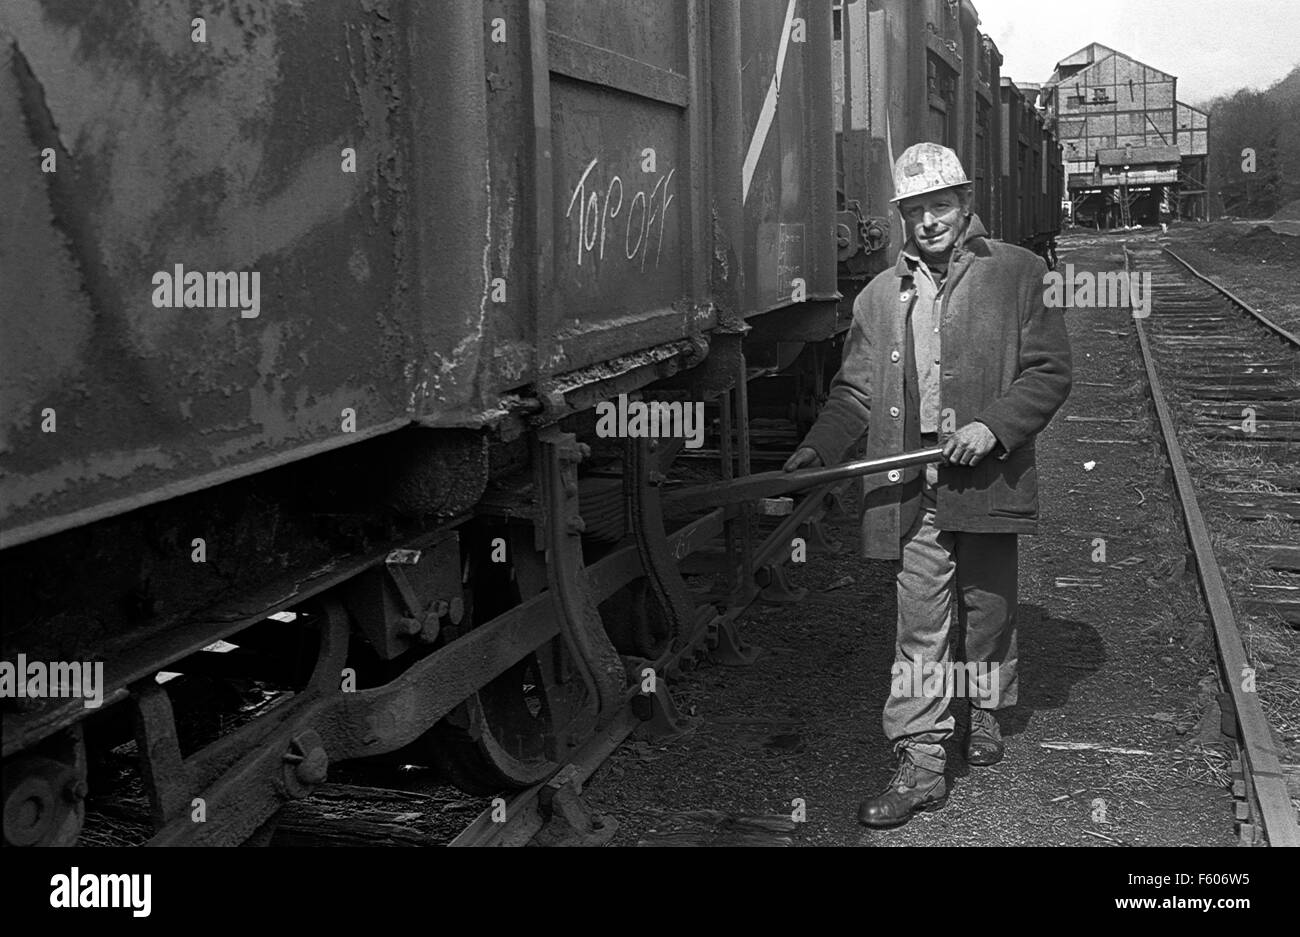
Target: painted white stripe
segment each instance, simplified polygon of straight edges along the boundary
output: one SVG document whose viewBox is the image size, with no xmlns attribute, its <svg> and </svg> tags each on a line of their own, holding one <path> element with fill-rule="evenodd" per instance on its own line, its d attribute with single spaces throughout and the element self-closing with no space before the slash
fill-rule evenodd
<svg viewBox="0 0 1300 937">
<path fill-rule="evenodd" d="M 753 135 L 743 164 L 742 203 L 747 200 L 753 176 L 776 114 L 781 79 L 789 44 L 797 0 L 789 0 L 779 47 L 775 72 L 771 82 Z"/>
<path fill-rule="evenodd" d="M 896 158 L 892 138 L 892 128 L 889 114 L 887 110 L 885 115 L 886 133 L 886 141 L 889 158 L 889 164 L 888 171 L 891 184 L 892 198 L 897 195 L 897 191 L 893 175 L 893 170 L 896 163 Z"/>
<path fill-rule="evenodd" d="M 886 141 L 889 163 L 886 172 L 890 180 L 891 190 L 891 204 L 893 206 L 892 197 L 897 194 L 893 170 L 897 162 L 892 137 L 892 123 L 887 108 L 885 114 Z M 896 243 L 900 245 L 906 244 L 907 232 L 903 224 L 900 212 L 889 211 L 891 234 L 891 244 Z"/>
</svg>

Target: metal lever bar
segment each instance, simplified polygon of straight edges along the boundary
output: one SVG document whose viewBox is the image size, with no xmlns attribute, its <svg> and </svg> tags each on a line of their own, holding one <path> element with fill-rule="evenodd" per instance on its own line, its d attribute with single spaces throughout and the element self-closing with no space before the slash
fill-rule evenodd
<svg viewBox="0 0 1300 937">
<path fill-rule="evenodd" d="M 853 477 L 871 475 L 941 461 L 944 449 L 937 447 L 888 457 L 850 462 L 835 466 L 803 469 L 792 472 L 774 471 L 755 474 L 731 480 L 698 485 L 683 489 L 664 493 L 662 502 L 667 506 L 684 510 L 712 509 L 724 505 L 773 497 Z"/>
</svg>

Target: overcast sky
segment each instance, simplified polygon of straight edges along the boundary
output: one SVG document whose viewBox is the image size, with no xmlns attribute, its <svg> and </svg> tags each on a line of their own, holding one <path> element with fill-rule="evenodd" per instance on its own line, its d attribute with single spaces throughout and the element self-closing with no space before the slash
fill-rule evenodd
<svg viewBox="0 0 1300 937">
<path fill-rule="evenodd" d="M 1242 87 L 1267 88 L 1300 63 L 1300 0 L 1033 0 L 973 0 L 981 19 L 981 30 L 992 37 L 1004 57 L 1003 74 L 1022 81 L 1043 82 L 1050 76 L 1057 61 L 1096 41 L 1177 77 L 1178 99 L 1194 105 Z"/>
</svg>

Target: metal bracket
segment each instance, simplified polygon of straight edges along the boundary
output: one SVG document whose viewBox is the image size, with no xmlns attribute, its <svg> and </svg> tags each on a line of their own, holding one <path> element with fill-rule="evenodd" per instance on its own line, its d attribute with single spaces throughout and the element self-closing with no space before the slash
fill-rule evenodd
<svg viewBox="0 0 1300 937">
<path fill-rule="evenodd" d="M 832 539 L 827 535 L 824 523 L 820 520 L 810 520 L 803 526 L 802 535 L 811 552 L 822 555 L 838 555 L 843 547 L 843 541 Z"/>
<path fill-rule="evenodd" d="M 634 713 L 643 723 L 634 730 L 634 734 L 638 739 L 655 740 L 677 737 L 695 726 L 696 720 L 679 711 L 668 689 L 667 681 L 661 678 L 655 681 L 654 692 L 643 693 L 633 699 L 631 705 Z"/>
<path fill-rule="evenodd" d="M 569 764 L 540 790 L 538 796 L 539 811 L 545 819 L 545 825 L 533 836 L 533 842 L 540 846 L 557 847 L 580 846 L 604 846 L 618 830 L 617 819 L 594 814 L 581 799 L 580 791 L 574 778 L 577 768 Z"/>
<path fill-rule="evenodd" d="M 776 605 L 786 605 L 797 604 L 806 598 L 808 590 L 804 588 L 792 588 L 789 584 L 785 567 L 780 563 L 772 563 L 755 571 L 755 579 L 761 587 L 758 598 L 760 602 Z"/>
<path fill-rule="evenodd" d="M 455 625 L 463 618 L 464 606 L 461 593 L 459 537 L 454 531 L 420 550 L 404 549 L 390 551 L 383 564 L 358 576 L 343 589 L 343 601 L 364 636 L 381 659 L 393 660 L 417 645 L 432 645 L 437 639 L 441 628 L 440 619 L 446 616 Z"/>
<path fill-rule="evenodd" d="M 173 710 L 167 691 L 150 677 L 132 689 L 135 732 L 141 774 L 151 807 L 151 814 L 155 831 L 187 812 L 194 793 L 194 780 L 182 757 L 177 737 Z"/>
<path fill-rule="evenodd" d="M 664 528 L 659 485 L 663 478 L 661 465 L 650 447 L 650 441 L 644 438 L 626 440 L 624 463 L 625 492 L 629 502 L 631 525 L 655 614 L 653 624 L 659 624 L 658 647 L 641 647 L 636 650 L 653 658 L 689 634 L 694 612 L 694 605 L 669 547 Z"/>
<path fill-rule="evenodd" d="M 576 466 L 590 451 L 576 441 L 576 437 L 551 425 L 538 431 L 534 463 L 538 479 L 536 488 L 543 502 L 542 523 L 537 531 L 549 561 L 547 569 L 549 590 L 563 637 L 578 666 L 582 678 L 592 696 L 596 723 L 602 724 L 619 712 L 626 683 L 622 662 L 606 633 L 584 564 L 581 535 L 585 525 L 579 513 L 579 491 Z"/>
<path fill-rule="evenodd" d="M 751 666 L 762 652 L 763 648 L 753 645 L 747 645 L 740 635 L 733 616 L 723 614 L 708 625 L 710 650 L 709 657 L 717 663 L 727 666 Z"/>
</svg>

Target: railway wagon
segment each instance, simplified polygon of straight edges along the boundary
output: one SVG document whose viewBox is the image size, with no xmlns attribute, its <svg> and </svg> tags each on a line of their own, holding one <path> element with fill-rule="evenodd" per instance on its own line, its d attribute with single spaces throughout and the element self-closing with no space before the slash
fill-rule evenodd
<svg viewBox="0 0 1300 937">
<path fill-rule="evenodd" d="M 1034 241 L 1030 248 L 1041 255 L 1054 267 L 1056 240 L 1062 227 L 1061 196 L 1063 181 L 1063 157 L 1061 147 L 1056 137 L 1054 123 L 1048 112 L 1039 109 L 1034 105 L 1034 123 L 1038 136 L 1038 154 L 1037 163 L 1039 175 L 1034 222 Z"/>
<path fill-rule="evenodd" d="M 1003 76 L 1001 87 L 1002 117 L 1003 121 L 1001 239 L 1030 249 L 1044 257 L 1052 266 L 1055 262 L 1055 240 L 1060 230 L 1061 152 L 1053 130 L 1035 106 L 1037 91 L 1023 91 L 1010 78 Z"/>
<path fill-rule="evenodd" d="M 1047 201 L 1045 209 L 1046 230 L 1052 234 L 1053 239 L 1058 236 L 1064 223 L 1065 177 L 1064 154 L 1056 134 L 1058 129 L 1053 121 L 1049 120 L 1046 127 L 1047 138 L 1044 143 L 1048 156 Z M 1052 243 L 1050 253 L 1055 258 L 1055 245 Z"/>
<path fill-rule="evenodd" d="M 1003 75 L 1001 87 L 1001 103 L 1003 130 L 1001 150 L 1001 172 L 1004 184 L 1000 227 L 1003 239 L 1011 243 L 1020 244 L 1023 233 L 1026 229 L 1025 182 L 1029 147 L 1027 138 L 1023 136 L 1024 108 L 1024 95 L 1010 77 Z"/>
<path fill-rule="evenodd" d="M 842 293 L 849 304 L 867 280 L 891 265 L 905 236 L 889 200 L 893 197 L 892 167 L 897 156 L 912 143 L 938 141 L 957 152 L 973 183 L 973 209 L 993 235 L 1019 243 L 1019 218 L 1003 218 L 1005 176 L 1002 153 L 1005 145 L 1002 56 L 991 38 L 979 31 L 978 11 L 970 1 L 850 0 L 836 8 L 838 186 L 841 194 L 839 233 Z"/>
<path fill-rule="evenodd" d="M 843 5 L 839 16 L 839 55 L 844 71 L 838 104 L 841 131 L 838 149 L 845 203 L 841 229 L 842 259 L 858 288 L 892 262 L 903 240 L 900 222 L 889 201 L 893 196 L 892 170 L 895 158 L 909 146 L 927 140 L 953 148 L 966 166 L 975 166 L 980 78 L 977 63 L 981 48 L 974 6 L 967 0 L 950 3 L 945 0 L 851 0 Z M 980 204 L 988 198 L 988 180 L 981 180 Z"/>
<path fill-rule="evenodd" d="M 991 36 L 980 34 L 979 55 L 979 79 L 976 86 L 976 145 L 973 167 L 976 190 L 975 210 L 992 235 L 1000 238 L 1001 205 L 1004 180 L 1000 168 L 1003 130 L 1000 94 L 1003 58 Z"/>
<path fill-rule="evenodd" d="M 14 0 L 0 14 L 0 200 L 12 214 L 0 235 L 0 401 L 0 547 L 4 660 L 103 663 L 98 707 L 68 694 L 4 701 L 4 838 L 15 845 L 74 841 L 104 752 L 132 740 L 158 843 L 230 844 L 257 836 L 284 801 L 306 795 L 336 762 L 402 750 L 471 789 L 525 785 L 549 774 L 635 694 L 628 677 L 720 640 L 708 607 L 695 609 L 673 565 L 696 541 L 664 534 L 656 483 L 682 442 L 606 438 L 595 430 L 594 406 L 638 390 L 680 404 L 733 392 L 742 402 L 747 360 L 833 333 L 836 319 L 829 7 L 809 0 L 581 2 L 574 0 L 277 4 L 192 9 L 183 4 L 52 5 Z M 277 688 L 275 708 L 214 739 L 186 727 L 175 713 L 185 684 L 232 678 Z M 190 822 L 195 797 L 205 802 L 206 823 Z"/>
</svg>

